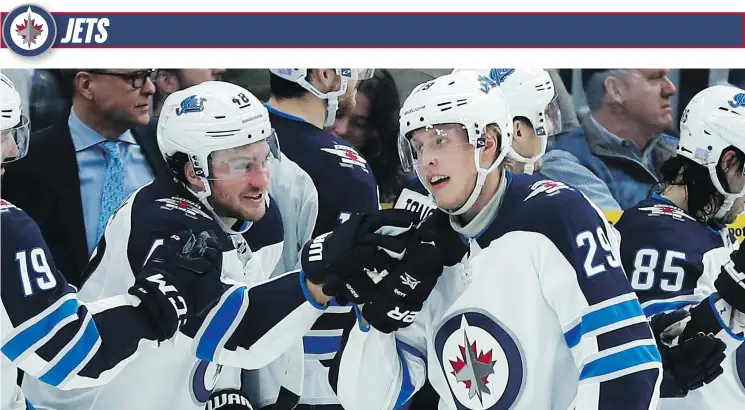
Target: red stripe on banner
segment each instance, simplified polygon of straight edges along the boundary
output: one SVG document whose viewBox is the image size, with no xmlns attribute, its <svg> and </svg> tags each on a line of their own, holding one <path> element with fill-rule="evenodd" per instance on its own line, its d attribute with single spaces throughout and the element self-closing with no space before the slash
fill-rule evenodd
<svg viewBox="0 0 745 410">
<path fill-rule="evenodd" d="M 481 11 L 381 11 L 352 11 L 348 12 L 340 11 L 262 11 L 244 12 L 184 11 L 175 12 L 169 11 L 83 11 L 56 11 L 48 10 L 52 15 L 106 14 L 111 15 L 162 15 L 183 14 L 206 15 L 399 15 L 403 14 L 422 15 L 465 15 L 469 14 L 476 15 L 630 15 L 742 15 L 745 19 L 745 13 L 731 12 L 679 12 L 675 11 L 665 12 L 602 11 L 581 11 L 573 12 L 569 11 L 547 12 L 491 11 L 487 12 Z M 2 11 L 1 15 L 5 15 L 10 11 Z"/>
<path fill-rule="evenodd" d="M 592 50 L 615 49 L 744 49 L 745 45 L 735 46 L 629 46 L 607 46 L 603 47 L 581 46 L 410 46 L 300 46 L 177 46 L 112 46 L 92 44 L 83 44 L 79 45 L 55 45 L 53 49 L 585 49 Z M 6 48 L 6 44 L 1 44 L 0 48 Z"/>
</svg>

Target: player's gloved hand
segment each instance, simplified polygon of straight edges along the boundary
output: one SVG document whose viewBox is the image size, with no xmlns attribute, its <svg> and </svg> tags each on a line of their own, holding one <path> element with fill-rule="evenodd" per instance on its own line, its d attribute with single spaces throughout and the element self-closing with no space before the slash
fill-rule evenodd
<svg viewBox="0 0 745 410">
<path fill-rule="evenodd" d="M 724 264 L 714 284 L 721 298 L 728 303 L 735 309 L 741 312 L 745 312 L 745 251 L 742 246 L 739 250 L 733 252 L 730 257 L 730 261 Z"/>
<path fill-rule="evenodd" d="M 253 409 L 246 395 L 241 391 L 233 389 L 225 389 L 213 393 L 208 400 L 205 406 L 205 410 L 253 410 Z"/>
<path fill-rule="evenodd" d="M 388 333 L 410 326 L 423 307 L 424 303 L 434 288 L 442 272 L 447 260 L 453 265 L 459 261 L 451 262 L 458 257 L 443 246 L 451 240 L 446 238 L 452 233 L 456 233 L 448 226 L 443 232 L 441 220 L 431 220 L 427 218 L 406 243 L 406 255 L 378 285 L 372 298 L 362 309 L 362 317 L 372 326 L 384 333 Z"/>
<path fill-rule="evenodd" d="M 190 230 L 185 230 L 170 237 L 155 249 L 128 292 L 139 298 L 151 319 L 159 341 L 170 339 L 180 328 L 185 331 L 191 323 L 193 317 L 206 314 L 219 300 L 224 290 L 220 277 L 222 266 L 222 251 L 212 232 L 202 232 L 196 239 Z"/>
<path fill-rule="evenodd" d="M 661 397 L 685 397 L 690 390 L 694 390 L 710 382 L 723 373 L 721 363 L 725 358 L 724 351 L 726 347 L 725 343 L 712 335 L 706 335 L 702 333 L 694 337 L 681 341 L 679 337 L 690 320 L 690 313 L 684 310 L 678 310 L 668 313 L 660 313 L 651 318 L 650 325 L 657 341 L 657 345 L 662 357 L 663 371 L 663 380 L 661 386 Z"/>
<path fill-rule="evenodd" d="M 413 229 L 418 220 L 418 213 L 397 209 L 386 209 L 374 214 L 358 214 L 351 217 L 332 231 L 316 238 L 306 244 L 301 252 L 301 262 L 304 275 L 312 283 L 322 285 L 323 293 L 336 298 L 338 304 L 345 305 L 351 302 L 358 304 L 366 302 L 370 297 L 380 274 L 384 275 L 390 270 L 394 261 L 402 259 L 406 249 L 405 234 Z"/>
</svg>

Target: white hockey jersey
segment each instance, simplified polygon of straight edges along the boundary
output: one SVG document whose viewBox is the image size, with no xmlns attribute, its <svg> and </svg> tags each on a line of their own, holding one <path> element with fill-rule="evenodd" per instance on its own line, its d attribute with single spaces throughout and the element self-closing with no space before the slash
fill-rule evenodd
<svg viewBox="0 0 745 410">
<path fill-rule="evenodd" d="M 694 328 L 686 331 L 696 334 L 700 331 L 714 334 L 726 343 L 726 359 L 721 363 L 724 373 L 711 383 L 692 391 L 684 398 L 662 398 L 660 410 L 736 409 L 745 406 L 745 336 L 742 332 L 745 328 L 744 314 L 732 310 L 731 306 L 719 298 L 714 287 L 714 283 L 724 264 L 729 261 L 731 252 L 740 246 L 724 225 L 703 225 L 664 197 L 655 194 L 625 212 L 615 226 L 621 237 L 621 259 L 632 286 L 636 291 L 647 316 L 678 309 L 688 309 L 696 319 L 688 324 Z"/>
<path fill-rule="evenodd" d="M 104 384 L 108 382 L 141 352 L 159 345 L 147 310 L 138 309 L 140 300 L 123 292 L 108 299 L 84 305 L 78 299 L 74 288 L 68 284 L 58 270 L 37 225 L 26 213 L 7 202 L 0 200 L 2 235 L 1 259 L 2 271 L 0 322 L 2 340 L 0 409 L 26 409 L 26 401 L 16 381 L 18 367 L 24 371 L 26 379 L 34 379 L 50 388 L 66 390 Z"/>
<path fill-rule="evenodd" d="M 80 297 L 86 300 L 97 300 L 122 291 L 131 285 L 133 278 L 130 269 L 120 268 L 118 276 L 109 274 L 111 266 L 132 268 L 143 263 L 164 235 L 189 227 L 194 232 L 210 229 L 216 233 L 223 250 L 223 278 L 227 289 L 222 299 L 211 311 L 193 334 L 179 334 L 173 345 L 164 345 L 152 354 L 143 354 L 106 387 L 60 392 L 32 381 L 24 381 L 23 389 L 37 408 L 58 410 L 107 409 L 125 410 L 202 409 L 219 379 L 221 387 L 240 387 L 240 368 L 253 369 L 263 367 L 295 346 L 299 350 L 302 337 L 322 313 L 307 301 L 302 276 L 296 271 L 269 280 L 269 275 L 279 260 L 282 249 L 272 246 L 282 242 L 283 227 L 276 208 L 269 207 L 265 218 L 254 223 L 244 236 L 225 234 L 211 215 L 187 189 L 169 179 L 158 179 L 131 195 L 110 220 L 104 236 L 92 258 L 90 274 L 80 291 Z M 302 372 L 298 372 L 297 391 L 302 387 Z M 268 261 L 263 249 L 271 250 Z"/>
<path fill-rule="evenodd" d="M 498 194 L 467 227 L 454 226 L 468 242 L 470 250 L 465 261 L 445 270 L 413 325 L 389 335 L 357 325 L 345 336 L 341 353 L 336 357 L 330 379 L 344 408 L 356 410 L 389 410 L 403 406 L 428 378 L 440 397 L 439 409 L 592 410 L 602 409 L 649 410 L 657 409 L 661 376 L 660 356 L 645 317 L 621 267 L 617 251 L 611 248 L 607 236 L 611 229 L 604 217 L 585 197 L 566 185 L 530 176 L 505 174 Z"/>
</svg>

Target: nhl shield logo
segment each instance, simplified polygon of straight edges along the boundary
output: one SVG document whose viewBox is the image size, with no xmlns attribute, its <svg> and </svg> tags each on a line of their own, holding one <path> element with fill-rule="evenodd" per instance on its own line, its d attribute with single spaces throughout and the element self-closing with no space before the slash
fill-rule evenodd
<svg viewBox="0 0 745 410">
<path fill-rule="evenodd" d="M 518 399 L 523 389 L 525 374 L 524 354 L 516 340 L 504 326 L 488 313 L 479 309 L 472 309 L 455 313 L 445 320 L 436 333 L 435 346 L 440 365 L 447 380 L 456 408 L 463 410 L 506 410 L 512 408 Z"/>
<path fill-rule="evenodd" d="M 9 49 L 19 55 L 26 57 L 34 57 L 42 54 L 51 48 L 56 40 L 57 34 L 57 29 L 55 21 L 52 15 L 44 9 L 36 5 L 31 4 L 27 4 L 15 8 L 4 17 L 2 31 L 2 40 Z"/>
</svg>

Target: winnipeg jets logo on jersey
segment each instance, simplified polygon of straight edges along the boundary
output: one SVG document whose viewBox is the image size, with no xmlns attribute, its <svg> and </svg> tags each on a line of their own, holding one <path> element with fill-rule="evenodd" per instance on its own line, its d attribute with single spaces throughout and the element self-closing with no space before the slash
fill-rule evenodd
<svg viewBox="0 0 745 410">
<path fill-rule="evenodd" d="M 649 217 L 669 216 L 676 220 L 683 221 L 684 219 L 695 220 L 694 218 L 688 215 L 681 209 L 671 205 L 663 204 L 656 204 L 650 207 L 643 207 L 638 209 L 641 211 L 649 212 Z"/>
<path fill-rule="evenodd" d="M 554 181 L 550 180 L 542 180 L 534 183 L 531 187 L 531 192 L 524 200 L 524 202 L 544 192 L 547 196 L 553 196 L 559 193 L 562 189 L 566 189 L 574 191 L 574 189 L 561 182 Z"/>
<path fill-rule="evenodd" d="M 322 151 L 338 156 L 341 159 L 340 166 L 352 168 L 356 166 L 360 167 L 364 172 L 369 172 L 366 166 L 367 162 L 354 148 L 342 145 L 334 145 L 334 148 L 321 148 Z"/>
<path fill-rule="evenodd" d="M 158 199 L 155 201 L 162 203 L 161 209 L 168 210 L 178 210 L 183 212 L 189 217 L 193 219 L 197 219 L 197 216 L 201 216 L 211 220 L 212 219 L 208 214 L 204 212 L 194 203 L 188 200 L 182 198 L 176 197 L 167 198 Z"/>
<path fill-rule="evenodd" d="M 520 347 L 510 333 L 487 312 L 476 309 L 473 311 L 459 312 L 447 319 L 436 333 L 435 346 L 439 361 L 450 388 L 455 405 L 459 409 L 486 409 L 491 410 L 511 408 L 518 398 L 524 383 L 524 359 Z"/>
</svg>

